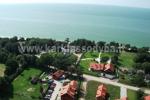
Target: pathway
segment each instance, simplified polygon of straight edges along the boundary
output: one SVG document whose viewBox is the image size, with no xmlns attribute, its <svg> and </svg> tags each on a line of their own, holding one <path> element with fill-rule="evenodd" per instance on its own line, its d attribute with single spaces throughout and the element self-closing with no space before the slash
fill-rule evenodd
<svg viewBox="0 0 150 100">
<path fill-rule="evenodd" d="M 80 59 L 83 60 L 93 60 L 95 58 L 82 58 L 84 59 Z"/>
<path fill-rule="evenodd" d="M 120 98 L 127 97 L 127 88 L 123 87 L 121 87 L 120 90 Z"/>
<path fill-rule="evenodd" d="M 96 77 L 84 74 L 83 77 L 88 81 L 92 80 L 100 82 L 107 84 L 109 84 L 120 87 L 125 87 L 123 88 L 130 89 L 136 91 L 140 90 L 139 89 L 143 90 L 144 93 L 149 94 L 150 94 L 150 90 L 146 89 L 144 89 L 137 87 L 127 85 L 120 83 L 117 82 L 117 80 L 111 80 L 104 78 L 100 77 Z"/>
</svg>

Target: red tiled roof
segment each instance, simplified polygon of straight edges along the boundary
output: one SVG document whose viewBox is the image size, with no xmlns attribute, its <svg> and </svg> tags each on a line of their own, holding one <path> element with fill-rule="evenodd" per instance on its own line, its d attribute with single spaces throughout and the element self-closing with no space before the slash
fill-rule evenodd
<svg viewBox="0 0 150 100">
<path fill-rule="evenodd" d="M 61 77 L 64 73 L 64 71 L 63 70 L 59 70 L 54 73 L 52 74 L 54 75 L 52 75 L 54 79 L 57 79 Z"/>
<path fill-rule="evenodd" d="M 145 96 L 144 99 L 145 100 L 150 100 L 150 94 L 149 96 Z"/>
<path fill-rule="evenodd" d="M 72 98 L 74 98 L 75 93 L 77 88 L 77 81 L 71 81 L 68 85 L 64 86 L 63 87 L 61 90 L 61 97 L 65 95 L 66 94 Z"/>
<path fill-rule="evenodd" d="M 92 63 L 91 65 L 90 63 L 90 68 L 94 70 L 99 71 L 104 70 L 104 64 Z"/>
<path fill-rule="evenodd" d="M 103 84 L 99 86 L 96 94 L 96 97 L 100 97 L 105 98 L 107 91 L 107 90 L 104 84 Z"/>
<path fill-rule="evenodd" d="M 77 89 L 77 81 L 74 80 L 70 82 L 71 87 L 75 90 Z"/>
<path fill-rule="evenodd" d="M 105 66 L 105 70 L 103 71 L 105 71 L 109 70 L 113 72 L 114 71 L 114 67 L 113 64 L 106 64 Z"/>
<path fill-rule="evenodd" d="M 124 97 L 119 100 L 128 100 L 128 98 L 126 97 Z"/>
<path fill-rule="evenodd" d="M 105 64 L 92 63 L 91 65 L 90 63 L 90 68 L 96 71 L 110 71 L 114 72 L 114 68 L 113 64 L 109 64 L 103 65 Z"/>
</svg>

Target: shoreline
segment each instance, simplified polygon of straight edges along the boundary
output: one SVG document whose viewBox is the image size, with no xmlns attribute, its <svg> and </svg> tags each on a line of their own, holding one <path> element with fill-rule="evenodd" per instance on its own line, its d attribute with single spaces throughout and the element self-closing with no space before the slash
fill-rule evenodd
<svg viewBox="0 0 150 100">
<path fill-rule="evenodd" d="M 25 36 L 21 37 L 23 36 L 18 36 L 17 35 L 18 39 L 23 38 L 26 40 L 28 38 L 42 39 L 50 39 L 58 41 L 63 41 L 67 38 L 69 38 L 71 41 L 72 42 L 75 40 L 80 39 L 84 39 L 97 42 L 102 41 L 107 43 L 114 42 L 121 44 L 128 44 L 133 47 L 136 46 L 134 47 L 140 48 L 145 47 L 149 47 L 150 49 L 150 46 L 146 45 L 137 45 L 133 43 L 129 42 L 122 42 L 115 40 L 117 41 L 112 40 L 108 40 L 110 41 L 103 39 L 104 40 L 99 39 L 101 40 L 95 40 L 97 39 L 94 40 L 86 38 L 77 38 L 73 39 L 69 37 L 65 37 L 64 39 L 60 39 L 52 37 L 53 38 L 48 37 L 44 38 L 46 37 L 34 37 L 30 36 L 32 37 L 26 36 L 28 37 Z M 0 36 L 0 38 L 12 38 L 17 36 Z"/>
</svg>

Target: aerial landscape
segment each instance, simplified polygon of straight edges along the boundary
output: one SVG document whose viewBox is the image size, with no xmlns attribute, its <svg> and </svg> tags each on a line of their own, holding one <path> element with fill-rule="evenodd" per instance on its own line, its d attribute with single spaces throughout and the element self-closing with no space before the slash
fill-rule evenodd
<svg viewBox="0 0 150 100">
<path fill-rule="evenodd" d="M 150 1 L 146 0 L 70 0 L 0 0 L 0 100 L 150 100 Z"/>
</svg>

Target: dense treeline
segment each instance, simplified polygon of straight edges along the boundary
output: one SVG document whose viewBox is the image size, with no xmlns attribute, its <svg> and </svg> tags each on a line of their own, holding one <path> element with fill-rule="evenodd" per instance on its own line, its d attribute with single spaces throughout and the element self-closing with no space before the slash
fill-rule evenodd
<svg viewBox="0 0 150 100">
<path fill-rule="evenodd" d="M 134 66 L 136 69 L 145 70 L 143 71 L 147 74 L 150 74 L 150 53 L 145 52 L 141 53 L 143 52 L 141 52 L 137 53 L 137 54 L 134 60 L 136 60 L 134 61 L 136 62 Z"/>
<path fill-rule="evenodd" d="M 126 82 L 131 85 L 139 86 L 143 87 L 144 86 L 150 87 L 150 80 L 149 82 L 150 76 L 149 78 L 150 74 L 150 55 L 149 51 L 148 53 L 149 49 L 148 47 L 144 47 L 142 48 L 138 48 L 136 51 L 136 55 L 134 59 L 135 64 L 133 65 L 133 69 L 130 70 L 129 73 L 128 72 L 130 78 L 126 79 Z"/>
</svg>

